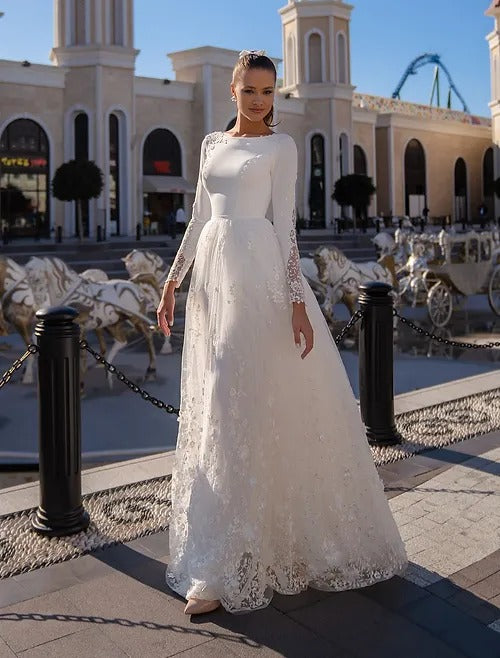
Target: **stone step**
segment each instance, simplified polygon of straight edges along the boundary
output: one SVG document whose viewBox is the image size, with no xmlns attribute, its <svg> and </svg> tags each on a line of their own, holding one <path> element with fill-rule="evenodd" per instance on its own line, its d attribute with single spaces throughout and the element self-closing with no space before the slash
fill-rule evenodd
<svg viewBox="0 0 500 658">
<path fill-rule="evenodd" d="M 1 247 L 0 254 L 10 257 L 23 266 L 32 257 L 59 257 L 79 273 L 90 268 L 102 269 L 111 278 L 127 278 L 128 275 L 121 259 L 134 248 L 152 250 L 159 254 L 167 264 L 171 264 L 182 239 L 182 233 L 174 241 L 167 236 L 158 240 L 149 238 L 141 241 L 129 240 L 109 241 L 101 243 L 89 242 L 81 244 L 75 241 L 58 244 L 48 242 L 27 244 L 22 242 Z M 308 233 L 297 237 L 301 257 L 309 257 L 321 245 L 336 245 L 351 261 L 360 262 L 376 259 L 376 253 L 369 236 L 339 236 L 331 234 L 327 235 L 312 235 Z"/>
</svg>

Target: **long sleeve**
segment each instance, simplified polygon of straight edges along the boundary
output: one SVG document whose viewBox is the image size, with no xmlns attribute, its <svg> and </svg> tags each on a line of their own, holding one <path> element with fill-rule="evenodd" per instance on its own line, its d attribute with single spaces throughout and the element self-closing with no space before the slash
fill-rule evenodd
<svg viewBox="0 0 500 658">
<path fill-rule="evenodd" d="M 295 188 L 297 176 L 297 163 L 298 159 L 296 143 L 291 136 L 286 135 L 280 142 L 275 157 L 272 170 L 272 197 L 273 223 L 283 257 L 291 302 L 304 302 L 304 293 L 300 263 L 300 259 L 296 236 Z"/>
<path fill-rule="evenodd" d="M 179 288 L 195 257 L 196 249 L 198 241 L 202 228 L 211 216 L 211 205 L 209 196 L 203 184 L 202 174 L 206 156 L 207 144 L 207 136 L 205 136 L 201 146 L 198 178 L 194 202 L 192 208 L 191 218 L 187 225 L 180 245 L 165 281 L 177 280 L 176 288 Z"/>
</svg>

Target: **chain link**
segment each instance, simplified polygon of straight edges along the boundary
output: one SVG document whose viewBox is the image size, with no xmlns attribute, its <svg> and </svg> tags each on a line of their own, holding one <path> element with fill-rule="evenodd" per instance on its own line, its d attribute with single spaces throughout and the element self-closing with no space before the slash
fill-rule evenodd
<svg viewBox="0 0 500 658">
<path fill-rule="evenodd" d="M 466 342 L 456 341 L 444 338 L 422 328 L 417 325 L 410 320 L 399 314 L 399 313 L 395 308 L 393 313 L 402 322 L 418 333 L 425 336 L 431 340 L 435 340 L 441 343 L 455 347 L 474 349 L 492 349 L 500 347 L 500 342 L 494 342 L 482 344 L 477 344 Z"/>
<path fill-rule="evenodd" d="M 348 323 L 344 327 L 341 331 L 334 339 L 337 346 L 342 340 L 345 336 L 351 327 L 355 325 L 363 316 L 364 312 L 361 310 L 357 310 L 351 317 Z"/>
<path fill-rule="evenodd" d="M 179 415 L 179 409 L 156 398 L 143 389 L 134 382 L 128 379 L 124 373 L 119 370 L 116 366 L 108 362 L 102 355 L 97 352 L 89 345 L 87 341 L 83 339 L 79 341 L 81 349 L 84 349 L 90 353 L 98 362 L 103 364 L 105 368 L 119 380 L 127 386 L 134 392 L 140 394 L 142 398 L 157 407 L 164 410 L 168 413 Z"/>
<path fill-rule="evenodd" d="M 0 389 L 9 382 L 13 374 L 21 367 L 23 363 L 30 355 L 35 354 L 38 350 L 38 346 L 34 344 L 29 344 L 25 353 L 19 358 L 15 360 L 11 366 L 3 375 L 0 379 Z"/>
</svg>

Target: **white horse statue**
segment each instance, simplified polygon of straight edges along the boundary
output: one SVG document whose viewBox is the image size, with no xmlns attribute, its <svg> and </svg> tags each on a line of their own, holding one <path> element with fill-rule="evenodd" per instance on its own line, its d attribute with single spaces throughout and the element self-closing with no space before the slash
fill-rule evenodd
<svg viewBox="0 0 500 658">
<path fill-rule="evenodd" d="M 365 263 L 356 263 L 348 259 L 341 250 L 334 246 L 320 246 L 312 254 L 317 267 L 319 281 L 331 286 L 331 299 L 333 303 L 343 302 L 353 316 L 359 292 L 359 284 L 369 281 L 381 281 L 390 285 L 397 291 L 398 285 L 394 263 L 394 258 L 390 255 L 386 255 L 379 260 Z"/>
<path fill-rule="evenodd" d="M 144 380 L 153 379 L 156 373 L 155 351 L 152 338 L 151 321 L 147 314 L 147 301 L 140 287 L 129 281 L 115 279 L 102 282 L 94 282 L 85 280 L 58 258 L 44 258 L 32 257 L 26 266 L 27 277 L 34 294 L 35 302 L 48 293 L 51 305 L 73 305 L 80 313 L 77 321 L 84 331 L 106 328 L 115 340 L 107 359 L 111 363 L 119 350 L 126 346 L 127 339 L 124 327 L 126 321 L 130 322 L 137 332 L 142 333 L 146 340 L 149 356 L 149 363 Z M 107 380 L 111 383 L 109 375 Z"/>
<path fill-rule="evenodd" d="M 10 324 L 21 336 L 26 346 L 34 341 L 32 335 L 36 309 L 34 296 L 31 288 L 26 278 L 26 271 L 24 267 L 18 264 L 11 258 L 0 256 L 0 310 L 3 321 L 3 332 L 8 330 Z M 28 357 L 22 378 L 22 384 L 30 384 L 34 383 L 33 368 L 33 357 Z"/>
</svg>

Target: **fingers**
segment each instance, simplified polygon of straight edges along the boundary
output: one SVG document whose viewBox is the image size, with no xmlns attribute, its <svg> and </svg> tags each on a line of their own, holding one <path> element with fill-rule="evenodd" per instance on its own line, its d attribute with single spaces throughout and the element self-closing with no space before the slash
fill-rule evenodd
<svg viewBox="0 0 500 658">
<path fill-rule="evenodd" d="M 313 347 L 313 330 L 311 329 L 311 330 L 306 332 L 302 332 L 304 336 L 306 342 L 306 346 L 304 350 L 301 355 L 301 357 L 303 360 L 312 349 Z"/>
<path fill-rule="evenodd" d="M 173 312 L 170 313 L 171 318 L 167 320 L 167 312 L 161 304 L 157 311 L 157 321 L 158 325 L 161 330 L 166 336 L 170 336 L 171 332 L 169 326 L 169 325 L 173 324 Z"/>
<path fill-rule="evenodd" d="M 170 329 L 167 322 L 166 317 L 164 312 L 160 313 L 161 312 L 157 313 L 158 325 L 163 333 L 167 336 L 170 336 Z"/>
</svg>

